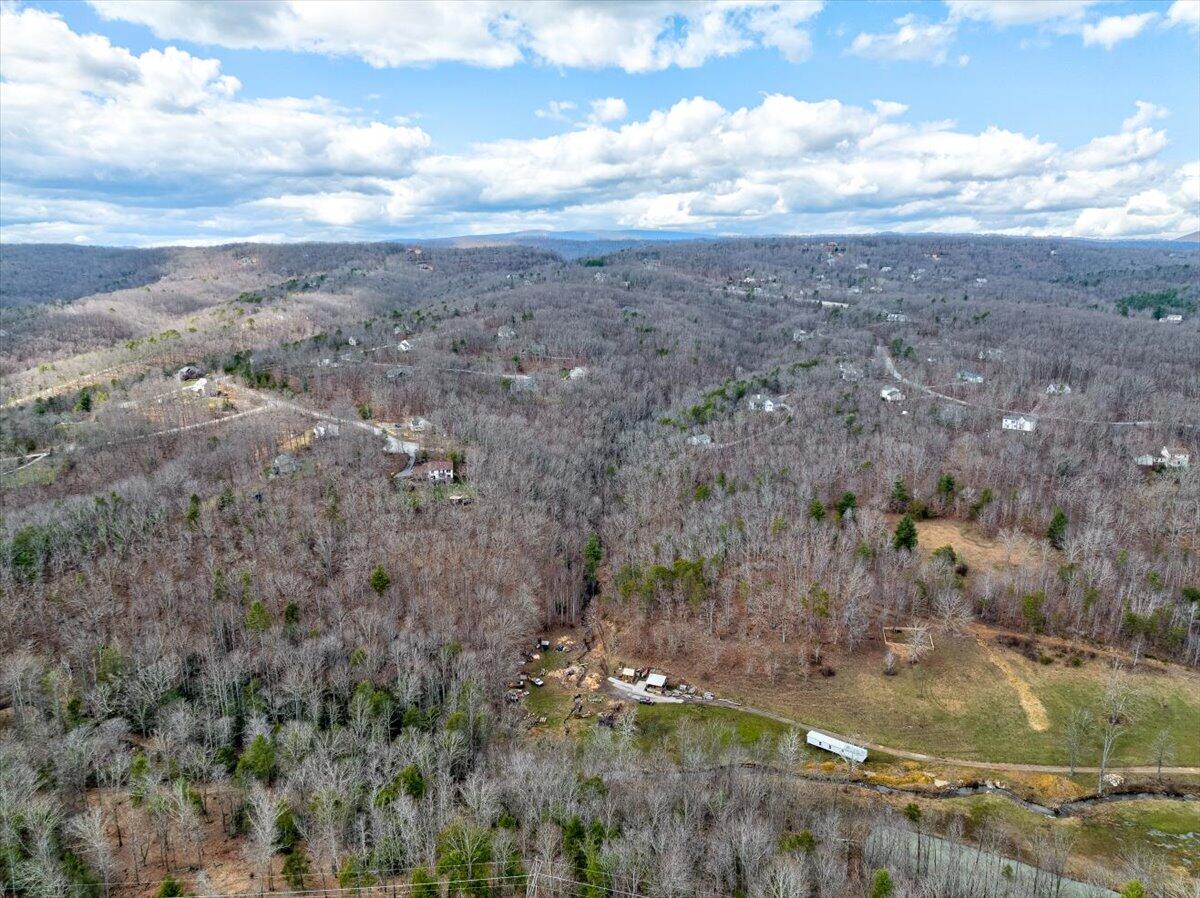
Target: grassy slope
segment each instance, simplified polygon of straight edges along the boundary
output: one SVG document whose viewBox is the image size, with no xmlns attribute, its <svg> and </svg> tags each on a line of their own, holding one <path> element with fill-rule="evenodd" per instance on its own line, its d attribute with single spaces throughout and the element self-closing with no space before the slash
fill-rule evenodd
<svg viewBox="0 0 1200 898">
<path fill-rule="evenodd" d="M 1089 661 L 1077 669 L 1058 662 L 1044 667 L 1016 653 L 997 647 L 1045 705 L 1050 717 L 1051 728 L 1041 733 L 1031 730 L 1013 689 L 976 643 L 968 639 L 938 639 L 935 655 L 914 668 L 904 667 L 896 677 L 883 676 L 880 659 L 871 653 L 839 665 L 835 678 L 815 678 L 792 689 L 749 684 L 732 692 L 752 704 L 843 733 L 895 747 L 946 756 L 999 762 L 1065 764 L 1067 760 L 1061 734 L 1071 709 L 1079 705 L 1099 709 L 1108 670 L 1101 660 Z M 1117 746 L 1116 761 L 1123 764 L 1152 764 L 1149 742 L 1160 728 L 1168 728 L 1174 736 L 1176 765 L 1200 765 L 1200 684 L 1196 679 L 1147 673 L 1133 675 L 1133 681 L 1143 697 L 1142 712 L 1134 731 Z"/>
</svg>

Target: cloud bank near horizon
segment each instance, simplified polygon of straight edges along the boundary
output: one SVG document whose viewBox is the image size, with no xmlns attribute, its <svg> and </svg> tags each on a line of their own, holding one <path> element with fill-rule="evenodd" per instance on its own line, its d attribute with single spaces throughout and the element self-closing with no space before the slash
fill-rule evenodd
<svg viewBox="0 0 1200 898">
<path fill-rule="evenodd" d="M 450 154 L 415 121 L 381 121 L 318 96 L 251 98 L 221 63 L 171 46 L 134 53 L 101 35 L 76 33 L 61 16 L 34 8 L 0 7 L 0 67 L 4 163 L 0 194 L 3 240 L 120 244 L 209 243 L 237 240 L 368 239 L 549 229 L 673 229 L 728 234 L 866 232 L 975 232 L 1108 238 L 1173 236 L 1200 228 L 1200 161 L 1166 164 L 1168 110 L 1142 101 L 1108 132 L 1072 147 L 997 125 L 970 132 L 949 121 L 917 121 L 903 103 L 884 98 L 867 105 L 770 93 L 754 104 L 730 109 L 704 96 L 688 96 L 631 121 L 624 97 L 598 96 L 585 108 L 561 101 L 530 111 L 561 128 L 546 138 L 485 140 Z M 950 34 L 910 19 L 899 26 L 913 37 L 878 34 L 848 51 L 866 55 L 897 53 L 935 64 L 950 61 Z M 815 4 L 762 6 L 754 15 L 785 15 L 780 31 L 714 4 L 712 28 L 735 27 L 759 43 L 798 28 L 821 9 Z M 711 47 L 684 51 L 690 32 L 665 56 L 653 48 L 617 63 L 652 68 L 719 53 Z M 252 16 L 223 38 L 259 47 L 273 31 Z M 951 3 L 948 22 L 999 15 L 1009 6 Z M 1056 27 L 1088 28 L 1079 17 L 1089 4 L 1052 3 Z M 133 5 L 124 16 L 154 19 L 168 35 L 172 4 Z M 1103 46 L 1136 26 L 1100 19 L 1094 40 Z M 934 52 L 910 47 L 933 28 Z M 481 48 L 484 65 L 510 64 Z M 279 4 L 266 3 L 260 15 L 278 15 Z M 779 50 L 803 58 L 798 42 Z M 1038 4 L 1019 4 L 1028 19 Z"/>
</svg>

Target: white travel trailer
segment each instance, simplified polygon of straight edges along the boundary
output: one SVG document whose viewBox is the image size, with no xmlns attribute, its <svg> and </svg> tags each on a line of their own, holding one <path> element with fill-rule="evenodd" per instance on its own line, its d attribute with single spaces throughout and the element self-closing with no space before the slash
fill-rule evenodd
<svg viewBox="0 0 1200 898">
<path fill-rule="evenodd" d="M 869 755 L 867 749 L 817 731 L 809 731 L 806 740 L 808 744 L 836 754 L 853 763 L 864 763 Z"/>
</svg>

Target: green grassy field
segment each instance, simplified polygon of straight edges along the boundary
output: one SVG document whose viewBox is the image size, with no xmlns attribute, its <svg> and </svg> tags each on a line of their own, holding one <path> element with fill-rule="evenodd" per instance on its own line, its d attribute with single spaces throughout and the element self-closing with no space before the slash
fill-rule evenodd
<svg viewBox="0 0 1200 898">
<path fill-rule="evenodd" d="M 774 742 L 788 730 L 787 726 L 767 718 L 727 708 L 689 704 L 637 705 L 638 745 L 644 749 L 669 747 L 685 734 L 699 734 L 703 729 L 719 730 L 718 736 L 723 739 L 735 740 L 744 747 L 750 748 L 765 737 Z"/>
<path fill-rule="evenodd" d="M 836 677 L 812 679 L 792 689 L 748 684 L 726 690 L 745 702 L 841 733 L 894 747 L 949 757 L 1012 763 L 1066 764 L 1068 760 L 1062 737 L 1071 710 L 1078 706 L 1099 710 L 1109 669 L 1101 660 L 1091 660 L 1076 668 L 1060 663 L 1042 665 L 996 646 L 1010 666 L 1043 704 L 1051 722 L 1047 731 L 1033 731 L 1012 685 L 975 641 L 968 639 L 940 640 L 933 655 L 913 668 L 904 664 L 896 676 L 883 675 L 881 659 L 869 654 L 839 665 Z M 1117 746 L 1115 764 L 1152 764 L 1151 740 L 1161 728 L 1171 732 L 1176 765 L 1200 766 L 1200 680 L 1143 671 L 1130 676 L 1140 698 L 1138 713 L 1130 732 Z M 1094 764 L 1097 752 L 1091 750 L 1079 763 Z"/>
</svg>

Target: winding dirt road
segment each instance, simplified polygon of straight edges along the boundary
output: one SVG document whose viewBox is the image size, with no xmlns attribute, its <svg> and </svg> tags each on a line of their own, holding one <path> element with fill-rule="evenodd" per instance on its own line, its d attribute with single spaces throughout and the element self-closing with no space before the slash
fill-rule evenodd
<svg viewBox="0 0 1200 898">
<path fill-rule="evenodd" d="M 1141 420 L 1127 420 L 1109 421 L 1049 414 L 1025 410 L 1012 409 L 963 399 L 939 392 L 903 375 L 898 369 L 894 360 L 885 347 L 881 346 L 876 349 L 881 356 L 890 375 L 896 380 L 917 391 L 938 399 L 965 407 L 1006 414 L 1023 415 L 1043 420 L 1079 424 L 1118 427 L 1134 427 L 1167 426 L 1200 430 L 1200 423 L 1189 423 L 1177 421 Z"/>
</svg>

